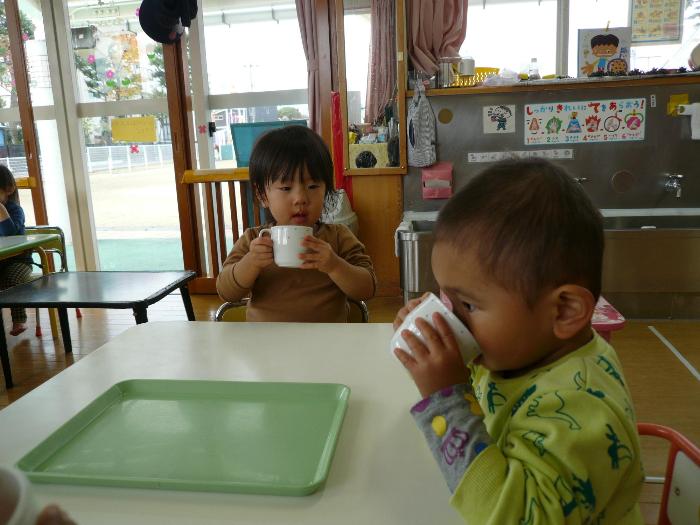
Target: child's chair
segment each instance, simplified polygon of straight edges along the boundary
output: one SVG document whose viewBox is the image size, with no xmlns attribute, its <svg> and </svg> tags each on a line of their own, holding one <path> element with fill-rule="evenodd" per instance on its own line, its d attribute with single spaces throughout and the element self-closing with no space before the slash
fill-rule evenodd
<svg viewBox="0 0 700 525">
<path fill-rule="evenodd" d="M 249 300 L 245 298 L 240 301 L 232 302 L 226 302 L 219 307 L 215 315 L 215 321 L 232 321 L 241 322 L 246 320 L 245 310 Z M 365 302 L 347 298 L 350 305 L 349 322 L 356 322 L 369 323 L 369 315 L 368 308 Z"/>
<path fill-rule="evenodd" d="M 60 238 L 44 247 L 44 251 L 52 255 L 59 255 L 60 267 L 59 271 L 64 272 L 68 271 L 65 238 L 63 231 L 60 227 L 48 225 L 38 225 L 36 226 L 29 226 L 25 227 L 25 235 L 40 234 L 58 234 Z M 39 310 L 37 307 L 36 312 L 36 324 L 35 333 L 36 337 L 42 337 L 42 331 Z M 76 315 L 78 319 L 82 317 L 80 309 L 76 308 Z"/>
<path fill-rule="evenodd" d="M 645 423 L 638 423 L 639 434 L 666 439 L 670 444 L 662 498 L 657 525 L 677 525 L 700 524 L 700 449 L 680 433 L 670 428 L 661 425 Z"/>
</svg>

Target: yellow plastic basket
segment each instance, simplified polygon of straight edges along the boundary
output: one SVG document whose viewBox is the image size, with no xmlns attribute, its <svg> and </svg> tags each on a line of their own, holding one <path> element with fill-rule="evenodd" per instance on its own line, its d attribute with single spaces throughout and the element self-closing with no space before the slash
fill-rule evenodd
<svg viewBox="0 0 700 525">
<path fill-rule="evenodd" d="M 475 67 L 475 75 L 460 75 L 456 85 L 463 87 L 472 87 L 481 84 L 486 78 L 499 74 L 499 68 L 487 67 Z"/>
</svg>

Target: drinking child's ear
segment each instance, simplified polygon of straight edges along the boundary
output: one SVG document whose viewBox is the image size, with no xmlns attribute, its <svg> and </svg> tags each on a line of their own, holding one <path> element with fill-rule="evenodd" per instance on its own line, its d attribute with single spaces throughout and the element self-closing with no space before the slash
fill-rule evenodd
<svg viewBox="0 0 700 525">
<path fill-rule="evenodd" d="M 552 293 L 551 297 L 555 303 L 556 311 L 553 327 L 554 336 L 562 340 L 566 340 L 575 336 L 586 327 L 590 325 L 591 320 L 595 306 L 595 300 L 592 292 L 583 286 L 572 284 L 566 284 L 556 288 Z"/>
</svg>

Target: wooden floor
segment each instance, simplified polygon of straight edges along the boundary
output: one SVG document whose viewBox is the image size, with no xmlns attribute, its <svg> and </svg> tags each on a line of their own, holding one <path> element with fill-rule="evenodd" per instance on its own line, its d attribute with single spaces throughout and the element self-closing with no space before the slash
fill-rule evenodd
<svg viewBox="0 0 700 525">
<path fill-rule="evenodd" d="M 612 341 L 620 356 L 640 421 L 659 423 L 675 428 L 687 436 L 693 442 L 700 443 L 700 421 L 698 409 L 700 405 L 700 381 L 650 328 L 654 328 L 695 370 L 700 370 L 700 321 L 639 320 L 628 321 L 624 329 L 614 334 Z M 13 374 L 16 386 L 7 392 L 0 382 L 0 409 L 8 405 L 134 324 L 131 311 L 119 310 L 85 309 L 81 320 L 69 312 L 74 354 L 66 356 L 61 341 L 51 338 L 47 311 L 41 311 L 44 335 L 41 339 L 34 336 L 34 311 L 29 312 L 29 330 L 17 337 L 8 336 Z M 661 476 L 665 468 L 666 447 L 657 440 L 644 438 L 642 443 L 646 474 Z M 149 321 L 182 320 L 186 319 L 180 296 L 175 293 L 149 308 Z M 369 302 L 370 322 L 391 322 L 401 303 L 400 298 L 377 298 Z M 661 485 L 646 485 L 642 496 L 642 506 L 646 523 L 655 523 Z M 213 320 L 214 313 L 220 302 L 217 297 L 209 295 L 197 295 L 192 297 L 196 320 Z"/>
</svg>

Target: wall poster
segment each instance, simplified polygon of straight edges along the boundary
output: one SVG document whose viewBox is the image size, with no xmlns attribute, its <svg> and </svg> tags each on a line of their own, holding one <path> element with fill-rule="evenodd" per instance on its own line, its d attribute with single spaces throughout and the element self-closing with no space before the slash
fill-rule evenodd
<svg viewBox="0 0 700 525">
<path fill-rule="evenodd" d="M 629 66 L 631 39 L 631 27 L 619 27 L 617 28 L 579 29 L 578 34 L 578 77 L 587 77 L 595 73 L 613 74 L 618 73 L 627 73 Z"/>
<path fill-rule="evenodd" d="M 628 141 L 644 141 L 646 98 L 634 98 L 632 99 L 622 99 L 566 102 L 525 105 L 524 126 L 525 145 L 586 143 Z"/>
<path fill-rule="evenodd" d="M 682 36 L 684 0 L 632 0 L 630 7 L 630 17 L 632 25 L 632 44 L 651 44 L 681 42 Z"/>
<path fill-rule="evenodd" d="M 501 133 L 515 133 L 515 105 L 497 105 L 495 106 L 483 106 L 483 132 L 486 134 Z"/>
</svg>

